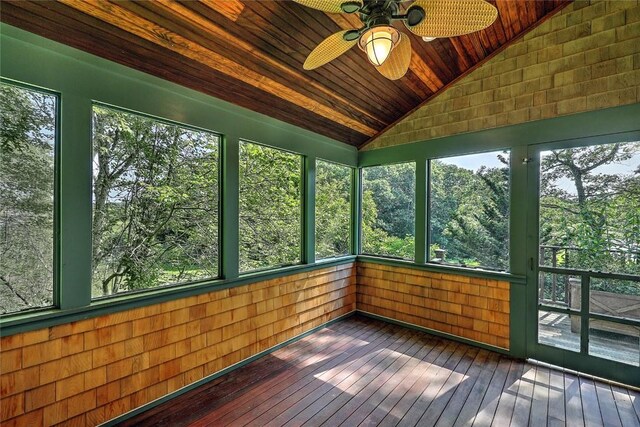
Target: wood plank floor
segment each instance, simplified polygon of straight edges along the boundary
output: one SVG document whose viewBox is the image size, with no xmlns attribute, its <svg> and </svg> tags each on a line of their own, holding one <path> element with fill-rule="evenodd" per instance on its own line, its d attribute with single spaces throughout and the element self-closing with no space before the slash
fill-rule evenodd
<svg viewBox="0 0 640 427">
<path fill-rule="evenodd" d="M 211 382 L 124 422 L 123 426 L 375 426 L 561 426 L 640 426 L 640 392 L 508 358 L 492 352 L 360 316 L 354 316 L 317 332 Z"/>
</svg>

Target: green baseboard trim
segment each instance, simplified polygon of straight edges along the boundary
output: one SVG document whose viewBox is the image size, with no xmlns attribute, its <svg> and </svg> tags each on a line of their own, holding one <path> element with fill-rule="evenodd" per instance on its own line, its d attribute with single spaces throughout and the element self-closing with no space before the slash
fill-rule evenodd
<svg viewBox="0 0 640 427">
<path fill-rule="evenodd" d="M 428 328 L 380 315 L 357 309 L 356 313 L 363 316 L 415 330 L 427 333 L 436 336 L 459 342 L 484 349 L 490 351 L 513 357 L 508 349 L 501 348 L 465 338 L 447 333 Z"/>
<path fill-rule="evenodd" d="M 357 312 L 354 310 L 322 324 L 272 347 L 262 351 L 248 358 L 238 362 L 222 370 L 212 374 L 162 397 L 105 422 L 101 426 L 107 427 L 114 426 L 146 411 L 197 388 L 246 365 L 271 353 L 333 324 L 354 316 Z"/>
</svg>

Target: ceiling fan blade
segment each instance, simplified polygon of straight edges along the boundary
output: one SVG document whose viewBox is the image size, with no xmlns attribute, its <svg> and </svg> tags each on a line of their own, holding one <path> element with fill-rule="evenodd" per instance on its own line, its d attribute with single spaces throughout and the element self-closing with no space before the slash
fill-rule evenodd
<svg viewBox="0 0 640 427">
<path fill-rule="evenodd" d="M 311 52 L 305 61 L 303 66 L 305 70 L 311 70 L 319 67 L 335 59 L 347 51 L 357 43 L 358 39 L 352 40 L 345 40 L 344 35 L 352 29 L 335 33 L 324 40 Z"/>
<path fill-rule="evenodd" d="M 363 4 L 362 0 L 293 0 L 302 5 L 329 13 L 344 13 L 342 12 L 350 13 L 359 10 Z M 343 10 L 343 4 L 348 5 Z"/>
<path fill-rule="evenodd" d="M 422 8 L 425 14 L 424 19 L 416 25 L 412 26 L 405 21 L 407 28 L 415 34 L 420 36 L 441 37 L 452 37 L 470 33 L 484 29 L 494 22 L 498 14 L 497 9 L 489 3 L 483 0 L 418 0 L 407 9 L 407 13 L 416 8 Z"/>
<path fill-rule="evenodd" d="M 389 56 L 384 63 L 376 68 L 382 75 L 388 79 L 393 80 L 399 79 L 405 75 L 409 67 L 411 59 L 412 51 L 410 39 L 406 34 L 400 32 L 400 39 L 397 45 L 390 53 Z"/>
</svg>

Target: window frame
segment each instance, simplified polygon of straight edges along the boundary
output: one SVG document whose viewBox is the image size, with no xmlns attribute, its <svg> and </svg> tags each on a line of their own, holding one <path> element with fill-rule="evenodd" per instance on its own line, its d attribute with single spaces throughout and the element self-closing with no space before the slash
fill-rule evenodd
<svg viewBox="0 0 640 427">
<path fill-rule="evenodd" d="M 317 178 L 317 170 L 318 162 L 324 162 L 343 167 L 349 170 L 349 179 L 350 183 L 349 188 L 349 203 L 350 207 L 349 211 L 349 228 L 348 226 L 349 236 L 348 240 L 349 244 L 349 251 L 345 254 L 338 255 L 322 258 L 317 258 L 317 243 L 316 239 L 317 233 L 316 227 L 317 223 L 317 217 L 315 214 L 317 211 L 317 205 L 315 201 L 317 197 L 317 179 L 314 183 L 314 209 L 315 207 L 314 218 L 314 258 L 316 262 L 324 262 L 329 260 L 338 259 L 350 256 L 355 253 L 354 242 L 354 201 L 357 196 L 355 193 L 355 179 L 354 174 L 358 169 L 344 164 L 318 157 L 315 160 L 315 173 L 314 178 Z"/>
<path fill-rule="evenodd" d="M 23 82 L 2 76 L 0 76 L 0 84 L 12 86 L 25 90 L 39 93 L 53 97 L 54 101 L 54 116 L 53 153 L 54 157 L 53 164 L 53 194 L 52 211 L 53 215 L 52 244 L 52 301 L 52 305 L 29 308 L 23 310 L 5 313 L 0 316 L 0 318 L 6 318 L 42 312 L 47 312 L 53 309 L 59 309 L 61 306 L 61 283 L 60 279 L 61 269 L 61 248 L 60 244 L 61 240 L 60 208 L 61 180 L 60 176 L 61 154 L 61 125 L 62 99 L 61 93 L 35 84 Z"/>
<path fill-rule="evenodd" d="M 417 235 L 419 226 L 418 221 L 418 194 L 419 188 L 418 184 L 419 168 L 419 161 L 413 160 L 407 160 L 405 161 L 400 161 L 362 166 L 359 167 L 359 184 L 358 207 L 358 221 L 359 227 L 358 231 L 359 235 L 358 240 L 358 255 L 368 257 L 392 260 L 403 263 L 420 264 L 417 252 L 419 252 Z M 413 229 L 414 245 L 414 253 L 413 258 L 405 258 L 389 255 L 365 253 L 363 249 L 364 235 L 364 231 L 362 226 L 364 213 L 363 204 L 365 180 L 364 175 L 365 169 L 370 168 L 400 165 L 403 164 L 414 164 L 414 192 L 413 196 L 414 212 L 414 224 Z"/>
<path fill-rule="evenodd" d="M 435 157 L 430 157 L 426 159 L 427 165 L 426 204 L 426 263 L 430 265 L 458 268 L 481 271 L 493 272 L 501 274 L 509 274 L 511 270 L 511 211 L 512 187 L 511 183 L 512 177 L 511 173 L 512 165 L 512 148 L 498 148 L 500 149 L 478 151 L 462 154 L 454 154 Z M 509 213 L 507 219 L 507 231 L 508 235 L 507 242 L 507 253 L 508 259 L 506 269 L 503 269 L 481 265 L 477 266 L 470 266 L 461 264 L 442 262 L 433 262 L 430 256 L 430 249 L 432 242 L 432 229 L 431 227 L 432 213 L 431 205 L 433 200 L 432 195 L 432 181 L 433 161 L 440 161 L 448 159 L 479 155 L 506 152 L 508 153 L 504 156 L 509 158 L 508 173 L 509 187 L 507 192 L 509 199 Z"/>
<path fill-rule="evenodd" d="M 306 220 L 305 216 L 307 203 L 305 204 L 307 192 L 305 188 L 307 180 L 307 173 L 308 169 L 307 164 L 309 156 L 301 153 L 244 138 L 240 138 L 238 142 L 238 156 L 240 156 L 240 146 L 244 143 L 252 144 L 265 148 L 280 151 L 297 156 L 299 161 L 300 173 L 300 183 L 299 187 L 300 197 L 300 223 L 300 233 L 299 258 L 298 262 L 281 264 L 254 269 L 246 270 L 242 270 L 240 266 L 240 237 L 238 240 L 237 252 L 238 268 L 239 277 L 254 276 L 258 274 L 275 270 L 309 264 L 306 260 L 306 251 L 305 249 L 307 237 L 305 231 L 305 224 Z M 238 201 L 240 198 L 240 167 L 238 167 Z M 238 205 L 237 225 L 240 230 L 240 206 Z M 238 166 L 241 161 L 239 158 Z"/>
<path fill-rule="evenodd" d="M 91 117 L 93 121 L 95 107 L 105 108 L 114 111 L 136 116 L 163 124 L 163 125 L 179 127 L 188 131 L 205 133 L 216 136 L 217 142 L 217 201 L 216 208 L 218 213 L 217 236 L 216 248 L 218 252 L 216 276 L 192 280 L 159 284 L 150 288 L 126 291 L 110 295 L 104 295 L 96 297 L 91 296 L 91 302 L 99 302 L 120 297 L 132 296 L 144 294 L 161 289 L 170 289 L 193 285 L 208 283 L 219 281 L 222 277 L 222 219 L 222 198 L 223 160 L 222 162 L 224 136 L 221 133 L 138 111 L 119 106 L 115 106 L 104 102 L 92 101 L 91 106 Z M 91 129 L 90 142 L 93 163 L 94 147 L 93 145 L 95 137 L 93 123 L 91 123 Z M 91 225 L 93 228 L 93 214 L 94 206 L 92 201 L 91 206 L 92 219 L 91 217 Z M 92 173 L 91 184 L 91 190 L 93 194 L 94 177 Z M 93 277 L 91 277 L 89 287 L 93 287 Z M 91 240 L 93 243 L 93 234 L 91 234 Z"/>
</svg>

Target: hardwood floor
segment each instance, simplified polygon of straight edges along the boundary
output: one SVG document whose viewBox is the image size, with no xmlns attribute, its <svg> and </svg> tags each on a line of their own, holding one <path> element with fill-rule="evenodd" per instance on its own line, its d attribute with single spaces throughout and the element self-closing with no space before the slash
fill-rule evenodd
<svg viewBox="0 0 640 427">
<path fill-rule="evenodd" d="M 554 426 L 565 425 L 588 426 L 640 426 L 640 392 L 508 358 L 499 354 L 364 317 L 355 316 L 321 330 L 233 372 L 124 422 L 122 426 L 303 426 L 491 426 Z"/>
</svg>

